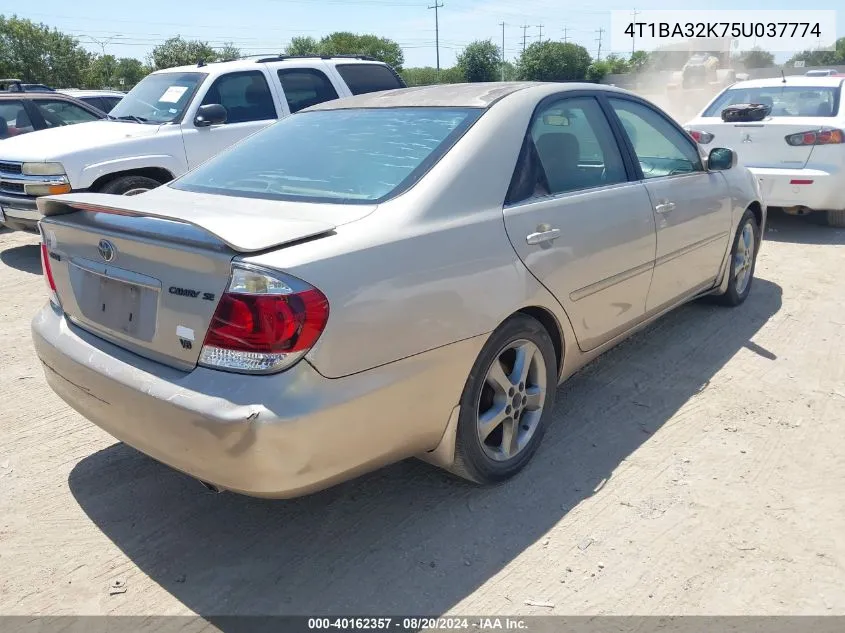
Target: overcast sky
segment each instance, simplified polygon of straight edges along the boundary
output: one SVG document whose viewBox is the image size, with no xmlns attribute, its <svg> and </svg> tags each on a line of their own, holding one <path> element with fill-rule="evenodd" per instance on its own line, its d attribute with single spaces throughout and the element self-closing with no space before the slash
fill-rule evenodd
<svg viewBox="0 0 845 633">
<path fill-rule="evenodd" d="M 91 41 L 88 36 L 105 43 L 106 53 L 144 58 L 154 46 L 174 35 L 207 40 L 215 47 L 231 40 L 244 54 L 278 52 L 296 35 L 308 35 L 318 37 L 337 30 L 374 33 L 394 38 L 404 49 L 406 66 L 435 65 L 435 11 L 425 8 L 435 3 L 410 0 L 207 0 L 145 0 L 139 4 L 116 2 L 112 0 L 81 0 L 77 6 L 64 0 L 40 0 L 36 3 L 26 3 L 32 10 L 15 7 L 18 16 L 46 23 L 81 39 L 87 48 L 100 53 L 101 45 Z M 451 66 L 463 46 L 476 39 L 491 39 L 501 47 L 502 37 L 501 22 L 505 22 L 505 50 L 507 59 L 515 59 L 522 49 L 524 33 L 529 43 L 538 39 L 541 25 L 543 39 L 567 40 L 583 45 L 595 56 L 598 47 L 599 29 L 604 28 L 602 54 L 610 53 L 607 31 L 610 27 L 610 10 L 678 9 L 684 5 L 656 0 L 613 0 L 591 3 L 554 0 L 443 0 L 445 5 L 440 11 L 440 53 L 442 67 Z M 767 9 L 795 9 L 795 4 L 779 0 L 747 0 L 741 9 L 760 9 L 763 20 Z M 705 8 L 719 10 L 740 7 L 728 0 L 709 0 Z M 838 4 L 831 0 L 816 0 L 811 9 L 836 9 Z M 844 10 L 837 15 L 837 35 L 843 35 Z M 790 55 L 779 54 L 779 61 Z"/>
</svg>

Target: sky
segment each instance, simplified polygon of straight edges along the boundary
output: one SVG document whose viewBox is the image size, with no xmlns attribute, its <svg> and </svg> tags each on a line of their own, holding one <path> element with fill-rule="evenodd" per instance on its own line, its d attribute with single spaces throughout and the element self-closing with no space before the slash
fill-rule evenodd
<svg viewBox="0 0 845 633">
<path fill-rule="evenodd" d="M 26 8 L 16 7 L 17 16 L 44 23 L 74 36 L 91 51 L 144 59 L 156 45 L 173 36 L 205 40 L 215 47 L 231 41 L 245 54 L 281 52 L 293 36 L 306 35 L 317 37 L 339 30 L 384 35 L 399 42 L 405 54 L 405 67 L 436 65 L 435 22 L 434 0 L 228 0 L 145 0 L 137 5 L 109 0 L 80 0 L 78 5 L 62 0 L 40 0 Z M 579 43 L 595 57 L 602 34 L 602 57 L 609 52 L 610 11 L 680 9 L 684 5 L 657 0 L 611 0 L 593 3 L 561 0 L 441 0 L 444 5 L 439 11 L 441 68 L 451 66 L 464 46 L 477 39 L 490 39 L 501 47 L 503 21 L 506 59 L 516 60 L 525 42 L 551 39 Z M 729 0 L 710 0 L 699 8 L 722 11 L 730 9 L 759 10 L 762 20 L 770 9 L 795 9 L 795 3 L 782 0 L 748 0 L 740 6 Z M 836 10 L 838 3 L 833 0 L 815 0 L 811 10 Z M 845 10 L 836 15 L 836 36 L 845 35 Z M 778 61 L 785 61 L 789 54 L 777 54 Z"/>
</svg>

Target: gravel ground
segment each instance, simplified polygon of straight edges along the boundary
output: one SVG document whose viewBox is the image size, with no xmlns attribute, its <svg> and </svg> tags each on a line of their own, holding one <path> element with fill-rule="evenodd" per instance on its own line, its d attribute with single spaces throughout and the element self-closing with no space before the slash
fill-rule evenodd
<svg viewBox="0 0 845 633">
<path fill-rule="evenodd" d="M 0 600 L 0 613 L 27 615 L 100 614 L 235 614 L 428 613 L 520 615 L 540 614 L 845 614 L 845 283 L 845 231 L 816 226 L 801 219 L 774 216 L 767 234 L 750 299 L 736 311 L 698 302 L 682 308 L 599 359 L 561 388 L 551 428 L 532 465 L 513 482 L 490 489 L 475 489 L 415 460 L 399 464 L 325 492 L 295 501 L 265 501 L 208 492 L 196 482 L 122 445 L 69 409 L 47 387 L 30 341 L 29 320 L 45 299 L 35 236 L 0 232 Z"/>
</svg>

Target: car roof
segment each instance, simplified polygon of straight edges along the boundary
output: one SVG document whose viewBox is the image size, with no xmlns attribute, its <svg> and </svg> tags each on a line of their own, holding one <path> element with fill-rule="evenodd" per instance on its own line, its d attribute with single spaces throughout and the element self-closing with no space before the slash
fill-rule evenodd
<svg viewBox="0 0 845 633">
<path fill-rule="evenodd" d="M 843 81 L 842 77 L 830 76 L 787 75 L 785 84 L 783 77 L 778 77 L 748 80 L 736 83 L 730 88 L 754 88 L 784 86 L 794 85 L 794 86 L 817 87 L 835 87 L 841 85 Z"/>
<path fill-rule="evenodd" d="M 321 56 L 288 56 L 273 54 L 251 56 L 232 61 L 187 65 L 158 70 L 151 74 L 164 74 L 174 72 L 201 72 L 216 75 L 235 71 L 254 70 L 258 64 L 264 63 L 277 67 L 302 67 L 305 63 L 318 61 L 336 64 L 375 64 L 387 66 L 384 62 L 369 58 L 337 56 L 333 57 Z"/>
<path fill-rule="evenodd" d="M 75 97 L 80 96 L 124 96 L 124 94 L 117 91 L 105 90 L 70 89 L 62 89 L 57 91 L 63 94 Z"/>
<path fill-rule="evenodd" d="M 363 94 L 338 100 L 322 102 L 303 111 L 368 108 L 413 107 L 455 107 L 488 108 L 504 97 L 525 90 L 535 90 L 539 93 L 560 92 L 575 90 L 587 90 L 630 94 L 629 92 L 615 87 L 600 84 L 568 82 L 564 83 L 540 82 L 481 82 L 477 83 L 445 84 L 415 87 Z"/>
</svg>

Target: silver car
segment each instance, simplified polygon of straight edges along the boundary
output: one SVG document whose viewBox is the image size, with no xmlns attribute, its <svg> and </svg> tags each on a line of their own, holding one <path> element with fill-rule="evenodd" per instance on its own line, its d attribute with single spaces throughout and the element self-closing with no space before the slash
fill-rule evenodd
<svg viewBox="0 0 845 633">
<path fill-rule="evenodd" d="M 282 120 L 172 183 L 135 197 L 77 193 L 40 199 L 43 267 L 51 298 L 32 323 L 33 340 L 51 388 L 82 415 L 131 446 L 218 489 L 265 497 L 291 497 L 315 491 L 404 458 L 418 456 L 478 483 L 500 482 L 519 472 L 537 451 L 550 417 L 557 385 L 590 360 L 671 309 L 708 293 L 730 307 L 740 305 L 749 294 L 767 214 L 755 182 L 729 149 L 715 148 L 706 157 L 689 135 L 661 110 L 627 91 L 590 84 L 490 83 L 405 89 L 328 102 Z"/>
</svg>

